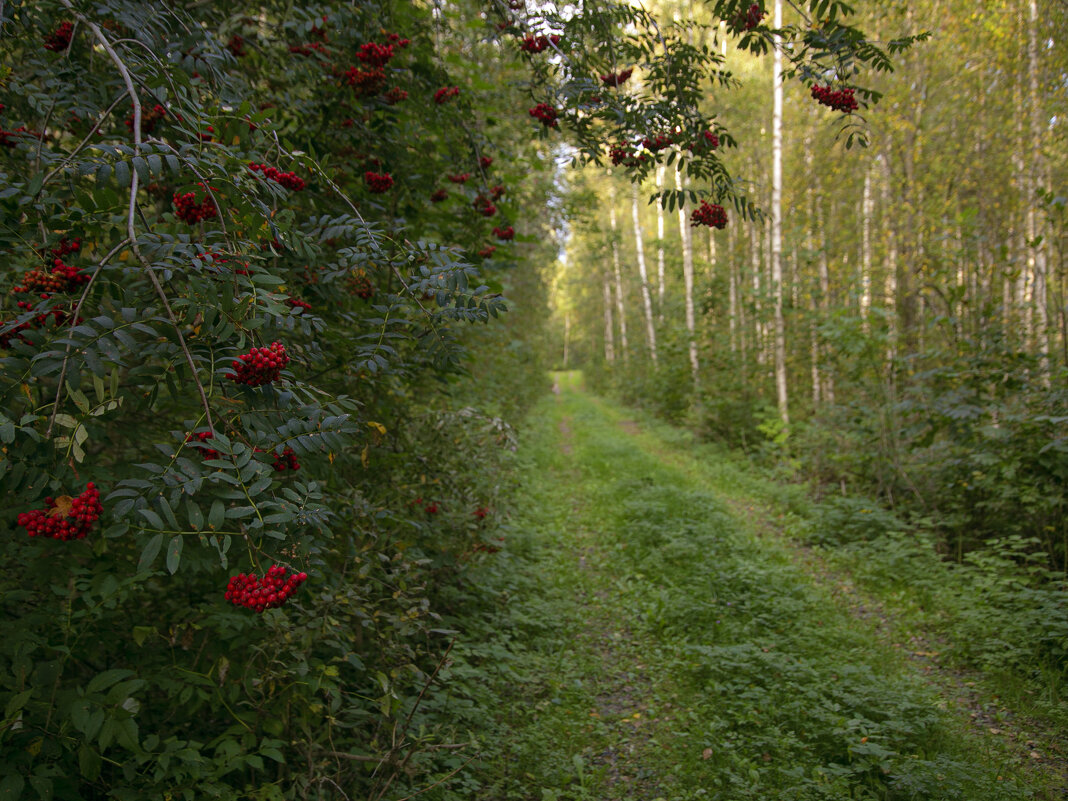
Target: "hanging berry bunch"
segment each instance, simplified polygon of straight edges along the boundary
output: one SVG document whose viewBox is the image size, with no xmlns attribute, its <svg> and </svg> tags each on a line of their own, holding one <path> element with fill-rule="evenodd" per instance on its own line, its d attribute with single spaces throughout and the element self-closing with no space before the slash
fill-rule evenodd
<svg viewBox="0 0 1068 801">
<path fill-rule="evenodd" d="M 359 60 L 365 64 L 373 68 L 382 68 L 394 57 L 394 48 L 392 44 L 382 45 L 372 42 L 361 45 L 356 55 Z"/>
<path fill-rule="evenodd" d="M 141 125 L 143 134 L 152 134 L 159 123 L 167 114 L 166 108 L 159 104 L 155 104 L 151 109 L 142 109 Z M 134 115 L 130 114 L 125 121 L 126 127 L 133 132 L 134 122 Z"/>
<path fill-rule="evenodd" d="M 220 457 L 219 451 L 208 447 L 204 444 L 206 441 L 214 438 L 214 434 L 210 431 L 194 433 L 187 434 L 185 441 L 187 443 L 192 443 L 193 447 L 197 449 L 205 460 L 216 459 Z"/>
<path fill-rule="evenodd" d="M 497 211 L 496 206 L 487 198 L 479 193 L 473 202 L 473 206 L 478 213 L 486 217 L 491 217 L 495 215 Z"/>
<path fill-rule="evenodd" d="M 375 194 L 381 194 L 386 192 L 393 186 L 394 181 L 391 175 L 387 173 L 378 174 L 372 171 L 366 171 L 364 176 L 366 184 L 371 192 Z"/>
<path fill-rule="evenodd" d="M 671 135 L 665 134 L 658 134 L 651 138 L 647 137 L 642 140 L 643 147 L 652 152 L 657 152 L 669 146 L 674 143 L 674 139 Z"/>
<path fill-rule="evenodd" d="M 434 100 L 438 105 L 443 104 L 455 97 L 459 96 L 460 90 L 457 86 L 439 88 L 434 94 Z"/>
<path fill-rule="evenodd" d="M 386 79 L 386 75 L 382 69 L 363 70 L 354 66 L 344 73 L 346 82 L 355 92 L 358 97 L 364 97 L 379 94 Z"/>
<path fill-rule="evenodd" d="M 493 162 L 493 158 L 489 156 L 482 156 L 479 160 L 479 165 L 483 170 L 487 169 L 491 166 Z"/>
<path fill-rule="evenodd" d="M 711 204 L 707 201 L 702 201 L 700 207 L 691 213 L 691 226 L 698 226 L 703 225 L 719 229 L 723 229 L 727 225 L 728 219 L 725 211 L 722 206 L 715 204 Z"/>
<path fill-rule="evenodd" d="M 52 31 L 45 37 L 43 45 L 44 49 L 54 52 L 59 52 L 66 51 L 70 44 L 73 33 L 73 25 L 70 21 L 65 21 Z"/>
<path fill-rule="evenodd" d="M 375 286 L 366 270 L 362 268 L 356 268 L 351 271 L 348 279 L 348 283 L 351 293 L 362 299 L 367 300 L 373 297 L 375 293 Z"/>
<path fill-rule="evenodd" d="M 710 130 L 705 130 L 697 140 L 689 146 L 689 150 L 696 154 L 715 150 L 720 146 L 720 141 L 717 135 Z"/>
<path fill-rule="evenodd" d="M 645 154 L 636 154 L 633 149 L 633 146 L 625 142 L 622 142 L 609 146 L 609 154 L 611 162 L 615 167 L 621 165 L 629 167 L 636 166 L 647 160 Z"/>
<path fill-rule="evenodd" d="M 834 110 L 850 113 L 858 109 L 858 104 L 854 96 L 854 88 L 844 88 L 836 91 L 830 86 L 822 86 L 816 85 L 811 88 L 811 96 L 821 104 L 829 107 Z"/>
<path fill-rule="evenodd" d="M 224 597 L 236 606 L 241 606 L 261 612 L 269 608 L 283 606 L 307 578 L 307 573 L 292 573 L 286 578 L 286 567 L 279 565 L 272 565 L 261 579 L 254 573 L 247 574 L 243 573 L 231 577 Z"/>
<path fill-rule="evenodd" d="M 496 246 L 489 245 L 478 251 L 478 255 L 483 259 L 486 259 L 492 257 L 496 250 Z"/>
<path fill-rule="evenodd" d="M 308 302 L 295 296 L 290 296 L 285 299 L 285 304 L 295 309 L 299 309 L 303 311 L 309 311 L 312 309 L 312 305 Z"/>
<path fill-rule="evenodd" d="M 539 103 L 528 111 L 530 116 L 540 121 L 547 128 L 558 128 L 558 111 L 552 106 L 545 103 Z"/>
<path fill-rule="evenodd" d="M 237 58 L 243 57 L 247 54 L 244 48 L 245 42 L 244 38 L 237 34 L 233 34 L 225 47 Z"/>
<path fill-rule="evenodd" d="M 760 4 L 753 3 L 744 11 L 739 11 L 730 22 L 729 26 L 734 33 L 740 33 L 752 30 L 759 26 L 765 15 L 765 11 L 761 8 Z"/>
<path fill-rule="evenodd" d="M 385 93 L 384 97 L 385 101 L 391 105 L 394 105 L 408 98 L 408 92 L 395 86 Z"/>
<path fill-rule="evenodd" d="M 233 360 L 231 365 L 235 372 L 229 376 L 231 380 L 251 387 L 255 387 L 271 383 L 279 378 L 281 370 L 287 365 L 290 360 L 283 345 L 276 341 L 265 347 L 255 348 Z"/>
<path fill-rule="evenodd" d="M 103 510 L 100 501 L 100 494 L 93 483 L 89 482 L 85 491 L 76 497 L 62 496 L 58 498 L 45 497 L 46 509 L 20 513 L 17 518 L 17 525 L 25 528 L 30 537 L 46 537 L 61 540 L 82 539 L 88 534 L 99 519 Z"/>
<path fill-rule="evenodd" d="M 249 169 L 253 172 L 261 172 L 267 178 L 275 182 L 292 191 L 303 191 L 306 185 L 304 180 L 298 176 L 293 172 L 283 172 L 272 166 L 256 163 L 249 163 Z"/>
<path fill-rule="evenodd" d="M 561 37 L 557 35 L 546 36 L 542 35 L 526 35 L 520 45 L 520 50 L 532 54 L 542 52 L 551 45 L 556 46 L 559 44 Z"/>
<path fill-rule="evenodd" d="M 287 446 L 281 454 L 275 454 L 272 464 L 273 469 L 277 472 L 283 472 L 288 471 L 293 472 L 300 469 L 300 465 L 292 448 Z"/>
<path fill-rule="evenodd" d="M 215 204 L 210 196 L 206 195 L 202 201 L 197 203 L 194 191 L 181 194 L 176 192 L 173 196 L 174 213 L 181 220 L 191 225 L 201 221 L 216 218 L 218 214 Z M 197 183 L 200 187 L 204 188 L 204 183 Z"/>
<path fill-rule="evenodd" d="M 612 87 L 618 87 L 627 81 L 633 73 L 633 68 L 627 68 L 616 73 L 612 72 L 605 74 L 599 76 L 601 81 L 605 86 Z"/>
<path fill-rule="evenodd" d="M 496 227 L 493 230 L 494 235 L 501 240 L 506 241 L 514 239 L 515 233 L 514 228 L 510 225 L 504 228 Z"/>
<path fill-rule="evenodd" d="M 48 299 L 53 293 L 68 292 L 89 281 L 90 275 L 81 271 L 78 267 L 66 264 L 61 258 L 54 258 L 52 269 L 48 271 L 35 269 L 26 272 L 23 276 L 20 284 L 12 288 L 11 294 L 38 293 L 41 299 Z M 29 306 L 19 303 L 21 308 L 29 308 Z"/>
<path fill-rule="evenodd" d="M 461 184 L 465 183 L 470 177 L 470 173 L 451 174 L 447 176 L 449 181 L 454 183 Z"/>
<path fill-rule="evenodd" d="M 440 203 L 448 198 L 448 192 L 444 189 L 439 189 L 432 193 L 430 197 L 431 202 L 436 203 Z"/>
</svg>

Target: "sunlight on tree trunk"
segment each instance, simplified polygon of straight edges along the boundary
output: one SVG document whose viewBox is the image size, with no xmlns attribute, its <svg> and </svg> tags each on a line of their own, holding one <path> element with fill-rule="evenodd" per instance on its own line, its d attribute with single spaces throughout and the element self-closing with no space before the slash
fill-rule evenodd
<svg viewBox="0 0 1068 801">
<path fill-rule="evenodd" d="M 696 384 L 698 380 L 698 373 L 699 367 L 697 345 L 695 337 L 695 319 L 693 297 L 693 261 L 692 234 L 688 216 L 685 207 L 680 203 L 678 214 L 681 240 L 684 282 L 685 321 L 688 337 L 688 349 L 692 380 Z M 676 167 L 675 174 L 675 186 L 680 192 L 685 188 L 681 174 Z"/>
<path fill-rule="evenodd" d="M 782 138 L 783 88 L 781 39 L 777 34 L 774 38 L 773 74 L 772 174 L 771 235 L 771 279 L 773 292 L 774 314 L 773 318 L 774 334 L 775 380 L 779 413 L 784 424 L 789 424 L 786 358 L 785 328 L 783 312 L 782 247 Z M 782 0 L 775 0 L 773 25 L 776 30 L 782 28 Z"/>
<path fill-rule="evenodd" d="M 654 323 L 654 318 L 644 250 L 644 240 L 640 215 L 639 186 L 635 183 L 632 187 L 632 212 L 634 228 L 636 256 L 640 279 L 647 338 L 651 360 L 655 368 L 657 362 L 656 333 Z"/>
</svg>

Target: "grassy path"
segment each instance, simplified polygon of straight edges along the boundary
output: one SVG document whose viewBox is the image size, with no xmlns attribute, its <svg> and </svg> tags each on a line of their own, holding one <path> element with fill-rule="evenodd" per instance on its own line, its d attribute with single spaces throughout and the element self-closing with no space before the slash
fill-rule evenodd
<svg viewBox="0 0 1068 801">
<path fill-rule="evenodd" d="M 533 416 L 523 456 L 522 510 L 501 559 L 487 567 L 483 579 L 494 610 L 481 620 L 483 642 L 458 648 L 452 678 L 483 690 L 469 694 L 488 706 L 465 713 L 485 756 L 463 781 L 426 797 L 480 799 L 689 801 L 693 799 L 1013 799 L 1054 797 L 1024 784 L 997 743 L 973 736 L 940 706 L 940 699 L 900 654 L 881 642 L 796 565 L 787 548 L 773 538 L 754 537 L 738 498 L 739 478 L 728 466 L 702 463 L 673 449 L 660 433 L 641 430 L 622 410 L 582 392 L 564 379 L 561 394 L 543 402 Z"/>
</svg>

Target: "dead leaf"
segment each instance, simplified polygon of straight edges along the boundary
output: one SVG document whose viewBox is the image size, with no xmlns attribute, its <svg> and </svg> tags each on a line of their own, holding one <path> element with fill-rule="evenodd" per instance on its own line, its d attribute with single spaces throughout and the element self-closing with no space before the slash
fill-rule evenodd
<svg viewBox="0 0 1068 801">
<path fill-rule="evenodd" d="M 69 516 L 72 512 L 74 499 L 70 496 L 64 495 L 54 499 L 54 506 L 49 512 L 49 516 L 56 518 Z"/>
<path fill-rule="evenodd" d="M 709 747 L 710 748 L 705 748 L 702 752 L 702 759 L 706 760 L 710 759 L 713 753 L 713 749 Z"/>
</svg>

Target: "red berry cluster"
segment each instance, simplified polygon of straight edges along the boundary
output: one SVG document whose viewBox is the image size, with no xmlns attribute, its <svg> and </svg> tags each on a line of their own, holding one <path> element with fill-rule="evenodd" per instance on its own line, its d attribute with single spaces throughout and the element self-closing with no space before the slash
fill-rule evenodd
<svg viewBox="0 0 1068 801">
<path fill-rule="evenodd" d="M 399 34 L 393 33 L 387 33 L 386 36 L 387 41 L 398 49 L 406 48 L 410 44 L 410 40 L 406 38 L 402 38 Z"/>
<path fill-rule="evenodd" d="M 233 34 L 226 46 L 226 47 L 234 56 L 239 58 L 245 56 L 246 52 L 244 48 L 245 41 L 243 37 L 237 34 Z"/>
<path fill-rule="evenodd" d="M 382 45 L 372 42 L 361 45 L 356 55 L 359 60 L 368 65 L 374 68 L 379 68 L 383 67 L 391 60 L 394 55 L 394 48 L 392 44 Z"/>
<path fill-rule="evenodd" d="M 64 236 L 56 246 L 49 251 L 53 257 L 60 258 L 69 254 L 80 251 L 81 247 L 81 242 L 80 238 L 75 238 L 69 242 Z"/>
<path fill-rule="evenodd" d="M 408 92 L 397 87 L 393 87 L 384 95 L 384 99 L 391 105 L 394 105 L 408 98 Z"/>
<path fill-rule="evenodd" d="M 492 257 L 497 248 L 492 245 L 490 245 L 477 252 L 481 258 L 486 259 Z"/>
<path fill-rule="evenodd" d="M 304 311 L 310 311 L 312 307 L 311 304 L 304 300 L 294 296 L 286 297 L 285 304 L 291 307 L 291 308 L 300 309 Z"/>
<path fill-rule="evenodd" d="M 840 90 L 833 90 L 831 86 L 822 86 L 816 85 L 811 88 L 811 96 L 821 104 L 838 111 L 849 113 L 858 109 L 858 104 L 854 96 L 854 88 L 844 88 Z"/>
<path fill-rule="evenodd" d="M 8 331 L 0 335 L 0 348 L 8 348 L 14 338 L 22 339 L 21 332 L 32 328 L 40 328 L 45 326 L 51 317 L 57 327 L 66 323 L 73 317 L 70 308 L 55 307 L 49 309 L 25 322 L 18 324 Z M 18 302 L 20 307 L 27 310 L 32 306 L 26 302 Z M 75 324 L 81 323 L 83 318 L 79 317 L 76 318 Z M 0 321 L 0 327 L 7 325 L 5 321 Z"/>
<path fill-rule="evenodd" d="M 504 186 L 500 185 L 496 185 L 490 188 L 490 196 L 493 201 L 498 201 L 505 194 L 506 190 Z"/>
<path fill-rule="evenodd" d="M 443 87 L 437 90 L 434 94 L 434 102 L 440 105 L 455 97 L 459 96 L 461 90 L 457 87 L 453 86 L 451 87 Z"/>
<path fill-rule="evenodd" d="M 643 147 L 652 152 L 656 152 L 665 148 L 674 143 L 674 139 L 671 135 L 663 134 L 658 134 L 653 138 L 645 137 L 642 141 Z"/>
<path fill-rule="evenodd" d="M 470 177 L 470 173 L 466 173 L 455 174 L 451 174 L 447 176 L 448 180 L 451 182 L 461 184 L 465 183 Z"/>
<path fill-rule="evenodd" d="M 213 432 L 207 431 L 208 432 L 191 433 L 186 436 L 185 442 L 193 444 L 206 460 L 220 458 L 219 451 L 208 447 L 202 444 L 207 440 L 214 438 Z"/>
<path fill-rule="evenodd" d="M 448 198 L 448 192 L 444 189 L 439 189 L 432 193 L 430 197 L 431 202 L 436 203 L 442 202 Z"/>
<path fill-rule="evenodd" d="M 549 128 L 558 128 L 558 123 L 557 118 L 558 114 L 557 110 L 551 105 L 544 103 L 539 103 L 528 111 L 530 116 L 538 120 L 545 126 Z"/>
<path fill-rule="evenodd" d="M 746 13 L 745 26 L 745 30 L 751 30 L 757 27 L 760 23 L 765 15 L 765 13 L 758 4 L 754 3 L 748 9 Z"/>
<path fill-rule="evenodd" d="M 373 297 L 375 293 L 375 286 L 373 282 L 365 269 L 361 268 L 356 268 L 351 271 L 347 281 L 351 293 L 364 300 L 367 300 Z"/>
<path fill-rule="evenodd" d="M 698 140 L 689 146 L 690 150 L 695 153 L 699 153 L 704 152 L 706 148 L 709 150 L 715 150 L 720 146 L 720 141 L 717 135 L 709 130 L 705 130 L 698 139 Z"/>
<path fill-rule="evenodd" d="M 393 185 L 394 181 L 391 175 L 387 173 L 378 174 L 372 171 L 366 171 L 364 176 L 365 182 L 372 193 L 379 194 L 384 193 L 390 189 Z"/>
<path fill-rule="evenodd" d="M 386 79 L 383 69 L 374 69 L 366 71 L 354 66 L 344 73 L 349 86 L 353 87 L 358 96 L 367 96 L 374 95 L 379 93 Z"/>
<path fill-rule="evenodd" d="M 722 229 L 726 226 L 728 221 L 726 213 L 722 206 L 715 204 L 711 204 L 707 201 L 702 201 L 701 206 L 691 214 L 691 226 L 705 225 L 713 228 Z"/>
<path fill-rule="evenodd" d="M 281 370 L 287 365 L 290 360 L 282 344 L 276 341 L 269 346 L 254 349 L 233 360 L 231 365 L 235 372 L 230 378 L 237 383 L 244 384 L 253 387 L 271 383 L 279 378 Z"/>
<path fill-rule="evenodd" d="M 305 572 L 291 573 L 286 579 L 286 567 L 279 565 L 272 565 L 261 580 L 256 574 L 239 574 L 231 578 L 224 597 L 235 605 L 249 608 L 259 612 L 269 608 L 282 606 L 297 589 L 308 577 Z"/>
<path fill-rule="evenodd" d="M 47 50 L 54 52 L 61 52 L 67 50 L 70 44 L 73 33 L 73 25 L 70 21 L 65 21 L 45 37 L 43 47 Z"/>
<path fill-rule="evenodd" d="M 520 45 L 521 51 L 531 53 L 539 53 L 548 48 L 550 44 L 555 46 L 559 44 L 561 36 L 557 35 L 546 36 L 542 35 L 536 36 L 526 35 Z"/>
<path fill-rule="evenodd" d="M 489 511 L 487 507 L 478 507 L 473 513 L 474 516 L 480 520 L 483 520 L 487 515 Z"/>
<path fill-rule="evenodd" d="M 274 470 L 278 472 L 283 472 L 288 471 L 292 472 L 300 469 L 300 465 L 292 448 L 286 447 L 281 454 L 276 454 L 272 464 Z"/>
<path fill-rule="evenodd" d="M 493 229 L 493 233 L 498 239 L 506 241 L 514 239 L 515 233 L 514 228 L 510 225 L 504 228 L 496 227 Z"/>
<path fill-rule="evenodd" d="M 76 497 L 64 496 L 57 499 L 45 497 L 46 510 L 35 510 L 18 514 L 17 525 L 26 528 L 29 537 L 42 536 L 60 540 L 82 539 L 88 534 L 101 515 L 103 510 L 100 501 L 100 494 L 93 483 L 89 482 L 85 491 Z"/>
<path fill-rule="evenodd" d="M 173 198 L 174 212 L 178 218 L 191 225 L 203 220 L 207 220 L 217 217 L 217 210 L 211 197 L 206 195 L 200 203 L 196 202 L 194 191 L 182 194 L 174 193 Z M 198 186 L 204 187 L 204 183 L 199 183 Z"/>
<path fill-rule="evenodd" d="M 21 136 L 36 136 L 33 132 L 29 131 L 25 126 L 20 126 L 12 131 L 8 131 L 0 129 L 0 146 L 11 148 L 16 147 L 18 140 Z"/>
<path fill-rule="evenodd" d="M 479 164 L 482 169 L 488 169 L 493 162 L 493 158 L 489 156 L 482 156 L 479 160 Z"/>
<path fill-rule="evenodd" d="M 55 258 L 50 272 L 35 269 L 26 272 L 21 279 L 22 283 L 12 288 L 11 294 L 34 293 L 40 293 L 40 299 L 48 299 L 55 293 L 70 291 L 78 286 L 88 282 L 90 278 L 89 274 L 81 272 L 80 268 L 65 263 L 59 258 Z M 36 305 L 25 301 L 21 301 L 17 304 L 20 308 L 29 309 Z"/>
<path fill-rule="evenodd" d="M 424 506 L 424 510 L 429 514 L 434 515 L 438 514 L 440 510 L 439 504 L 435 502 L 429 502 Z"/>
<path fill-rule="evenodd" d="M 491 217 L 495 215 L 497 211 L 496 206 L 487 198 L 479 193 L 473 202 L 473 206 L 477 212 L 486 217 Z"/>
<path fill-rule="evenodd" d="M 208 125 L 205 131 L 198 133 L 200 140 L 206 142 L 210 142 L 214 141 L 214 129 L 212 125 Z"/>
<path fill-rule="evenodd" d="M 612 164 L 616 166 L 623 165 L 631 168 L 647 160 L 645 154 L 635 154 L 633 150 L 633 146 L 625 142 L 609 145 L 609 154 Z"/>
<path fill-rule="evenodd" d="M 633 68 L 628 68 L 616 73 L 611 72 L 606 74 L 600 75 L 600 80 L 605 86 L 614 87 L 618 87 L 627 81 L 633 73 Z"/>
<path fill-rule="evenodd" d="M 166 116 L 167 112 L 165 108 L 160 104 L 156 104 L 149 110 L 142 109 L 142 132 L 150 134 L 154 131 L 158 123 Z M 125 121 L 126 127 L 133 132 L 134 122 L 134 115 L 130 114 Z"/>
<path fill-rule="evenodd" d="M 272 166 L 256 163 L 249 163 L 249 169 L 254 172 L 262 172 L 265 177 L 275 182 L 292 191 L 302 191 L 306 186 L 305 181 L 293 172 L 283 172 Z"/>
<path fill-rule="evenodd" d="M 318 52 L 326 55 L 328 52 L 327 48 L 320 42 L 314 42 L 305 44 L 291 45 L 288 47 L 289 52 L 305 56 L 309 56 L 314 52 Z"/>
</svg>

